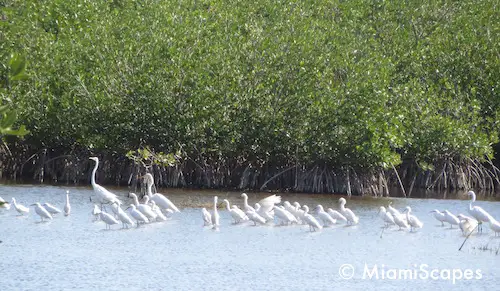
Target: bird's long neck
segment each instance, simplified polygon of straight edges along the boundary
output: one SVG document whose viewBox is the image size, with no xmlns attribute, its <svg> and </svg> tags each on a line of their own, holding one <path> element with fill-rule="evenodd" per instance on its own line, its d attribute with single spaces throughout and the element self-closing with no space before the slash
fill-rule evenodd
<svg viewBox="0 0 500 291">
<path fill-rule="evenodd" d="M 66 204 L 69 204 L 69 194 L 66 194 Z"/>
<path fill-rule="evenodd" d="M 475 194 L 470 195 L 472 196 L 471 199 L 469 206 L 469 210 L 472 210 L 473 208 L 472 203 L 475 202 L 476 198 Z"/>
<path fill-rule="evenodd" d="M 247 208 L 249 207 L 248 202 L 248 197 L 246 196 L 243 197 L 244 201 L 244 205 L 246 209 Z"/>
<path fill-rule="evenodd" d="M 229 212 L 231 210 L 230 207 L 229 201 L 226 200 L 224 201 L 227 209 Z"/>
<path fill-rule="evenodd" d="M 135 206 L 138 206 L 139 204 L 139 202 L 137 196 L 134 195 L 133 198 Z"/>
<path fill-rule="evenodd" d="M 214 202 L 213 209 L 215 213 L 217 210 L 217 199 L 214 199 Z"/>
<path fill-rule="evenodd" d="M 147 194 L 148 196 L 152 196 L 153 192 L 152 194 L 152 188 L 154 181 L 150 178 L 149 180 L 148 178 L 147 187 Z"/>
<path fill-rule="evenodd" d="M 92 172 L 91 180 L 91 184 L 94 188 L 96 185 L 96 180 L 95 182 L 96 172 L 97 170 L 99 165 L 97 161 L 96 162 L 96 163 Z"/>
</svg>

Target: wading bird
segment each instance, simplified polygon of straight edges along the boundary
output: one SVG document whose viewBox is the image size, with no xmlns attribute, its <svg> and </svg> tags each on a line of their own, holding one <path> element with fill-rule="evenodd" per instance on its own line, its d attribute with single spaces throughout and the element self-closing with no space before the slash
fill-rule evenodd
<svg viewBox="0 0 500 291">
<path fill-rule="evenodd" d="M 412 233 L 414 229 L 417 228 L 421 228 L 423 227 L 423 223 L 416 217 L 417 216 L 411 215 L 411 207 L 409 206 L 408 205 L 405 209 L 406 214 L 406 218 L 410 226 L 410 230 Z"/>
<path fill-rule="evenodd" d="M 471 216 L 475 218 L 478 222 L 478 232 L 482 232 L 482 223 L 485 222 L 489 222 L 491 215 L 479 206 L 472 206 L 472 203 L 476 201 L 476 195 L 474 191 L 469 191 L 467 195 L 471 197 L 471 202 L 470 202 L 468 211 Z"/>
<path fill-rule="evenodd" d="M 339 199 L 340 208 L 340 212 L 347 220 L 347 224 L 352 224 L 350 225 L 356 224 L 359 222 L 359 218 L 348 208 L 345 207 L 346 201 L 343 197 Z"/>
<path fill-rule="evenodd" d="M 180 211 L 167 197 L 162 194 L 157 193 L 153 194 L 152 189 L 153 184 L 154 186 L 154 180 L 152 174 L 148 173 L 144 175 L 144 181 L 146 182 L 147 188 L 147 194 L 150 198 L 151 200 L 155 202 L 158 207 L 164 210 L 170 209 L 175 212 L 180 212 Z"/>
<path fill-rule="evenodd" d="M 13 196 L 12 201 L 12 203 L 17 212 L 21 215 L 29 213 L 29 208 L 21 204 L 17 203 L 15 198 Z"/>
<path fill-rule="evenodd" d="M 445 216 L 445 214 L 436 209 L 435 209 L 430 212 L 431 213 L 433 213 L 433 215 L 435 218 L 436 219 L 440 222 L 441 222 L 441 226 L 444 226 L 444 222 L 446 221 Z"/>
<path fill-rule="evenodd" d="M 214 196 L 213 201 L 214 203 L 213 208 L 212 221 L 212 225 L 214 230 L 218 230 L 219 226 L 219 216 L 217 208 L 218 197 L 216 196 Z"/>
<path fill-rule="evenodd" d="M 123 204 L 121 202 L 116 195 L 112 193 L 100 185 L 96 183 L 96 172 L 98 168 L 99 164 L 99 159 L 96 157 L 89 157 L 89 159 L 95 161 L 95 165 L 92 172 L 91 179 L 91 184 L 94 191 L 98 199 L 98 200 L 101 204 L 101 211 L 102 209 L 102 204 L 112 203 L 115 202 L 119 204 L 119 205 Z"/>
<path fill-rule="evenodd" d="M 69 200 L 69 192 L 67 189 L 66 194 L 66 202 L 64 208 L 64 212 L 65 216 L 69 216 L 70 215 L 71 207 Z"/>
<path fill-rule="evenodd" d="M 33 204 L 30 206 L 35 206 L 35 211 L 40 217 L 42 222 L 43 220 L 44 222 L 44 218 L 51 219 L 52 219 L 52 215 L 39 203 L 38 202 Z"/>
</svg>

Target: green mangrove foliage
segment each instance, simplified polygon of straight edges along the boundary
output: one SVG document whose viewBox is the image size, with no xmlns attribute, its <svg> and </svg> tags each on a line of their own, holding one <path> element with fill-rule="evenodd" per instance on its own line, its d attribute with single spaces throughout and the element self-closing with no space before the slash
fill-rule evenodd
<svg viewBox="0 0 500 291">
<path fill-rule="evenodd" d="M 499 184 L 498 171 L 490 161 L 493 157 L 492 144 L 498 142 L 500 60 L 499 56 L 500 12 L 497 1 L 388 1 L 366 0 L 341 1 L 193 0 L 167 1 L 135 0 L 92 1 L 86 0 L 9 0 L 0 2 L 0 64 L 8 64 L 6 52 L 23 51 L 30 62 L 30 79 L 24 85 L 10 84 L 11 95 L 2 94 L 3 103 L 10 100 L 18 106 L 21 119 L 31 132 L 22 142 L 16 141 L 20 165 L 30 157 L 36 161 L 22 175 L 38 174 L 42 168 L 57 180 L 84 181 L 88 179 L 82 157 L 90 152 L 102 154 L 110 163 L 103 167 L 109 182 L 125 180 L 137 170 L 130 161 L 143 160 L 143 153 L 130 151 L 148 148 L 149 154 L 183 152 L 173 167 L 158 165 L 151 167 L 167 186 L 229 187 L 302 191 L 387 194 L 390 185 L 400 185 L 410 193 L 413 187 L 467 188 L 472 187 L 494 188 Z M 11 173 L 20 171 L 13 166 Z"/>
</svg>

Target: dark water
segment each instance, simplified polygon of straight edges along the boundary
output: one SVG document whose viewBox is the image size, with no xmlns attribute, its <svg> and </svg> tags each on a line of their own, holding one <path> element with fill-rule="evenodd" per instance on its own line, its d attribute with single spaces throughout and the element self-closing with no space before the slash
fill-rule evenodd
<svg viewBox="0 0 500 291">
<path fill-rule="evenodd" d="M 351 198 L 347 204 L 360 218 L 359 226 L 347 227 L 340 225 L 311 234 L 306 226 L 270 226 L 232 225 L 229 214 L 220 208 L 221 222 L 220 231 L 203 228 L 200 207 L 210 207 L 213 195 L 241 205 L 240 193 L 207 191 L 162 190 L 183 211 L 168 221 L 124 230 L 115 225 L 112 230 L 105 230 L 103 222 L 92 222 L 91 211 L 94 204 L 88 200 L 94 192 L 89 188 L 73 188 L 24 185 L 20 186 L 0 186 L 0 196 L 9 202 L 13 196 L 25 206 L 37 202 L 49 202 L 63 209 L 66 188 L 71 191 L 72 214 L 68 217 L 59 215 L 48 223 L 37 223 L 39 219 L 32 206 L 28 216 L 20 217 L 15 210 L 0 210 L 0 271 L 1 275 L 0 290 L 273 290 L 394 289 L 421 289 L 496 290 L 500 280 L 500 237 L 496 238 L 486 224 L 483 234 L 471 236 L 461 251 L 457 251 L 464 239 L 459 230 L 441 227 L 428 212 L 433 209 L 447 209 L 455 213 L 466 213 L 469 203 L 464 196 L 449 200 L 426 199 Z M 377 215 L 378 206 L 387 204 L 390 199 L 399 210 L 409 205 L 425 225 L 416 233 L 389 229 L 382 232 L 380 219 Z M 284 200 L 295 201 L 314 207 L 318 204 L 337 209 L 338 195 L 283 195 Z M 479 200 L 477 204 L 500 220 L 500 202 Z M 253 203 L 269 194 L 249 194 L 249 201 Z M 113 189 L 128 203 L 125 189 Z"/>
</svg>

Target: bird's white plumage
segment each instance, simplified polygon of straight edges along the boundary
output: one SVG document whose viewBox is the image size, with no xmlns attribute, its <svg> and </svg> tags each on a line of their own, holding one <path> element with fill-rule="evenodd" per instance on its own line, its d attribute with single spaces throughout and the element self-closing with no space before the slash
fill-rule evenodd
<svg viewBox="0 0 500 291">
<path fill-rule="evenodd" d="M 139 223 L 148 223 L 149 221 L 147 217 L 141 212 L 138 210 L 134 204 L 132 204 L 126 209 L 130 209 L 129 212 L 133 219 L 134 218 L 136 221 L 138 227 L 139 225 Z"/>
<path fill-rule="evenodd" d="M 34 204 L 31 205 L 34 206 L 35 206 L 35 211 L 40 217 L 43 222 L 44 218 L 51 219 L 52 219 L 52 215 L 39 203 L 38 202 Z"/>
<path fill-rule="evenodd" d="M 348 208 L 345 207 L 346 201 L 343 197 L 339 199 L 340 208 L 340 212 L 347 220 L 349 225 L 350 224 L 356 224 L 359 222 L 359 218 L 355 215 L 353 211 L 352 211 Z"/>
<path fill-rule="evenodd" d="M 446 221 L 445 214 L 436 209 L 432 210 L 431 213 L 433 213 L 434 218 L 440 222 L 441 222 L 442 226 L 444 226 L 444 222 Z"/>
<path fill-rule="evenodd" d="M 493 231 L 495 236 L 499 235 L 500 233 L 500 222 L 495 219 L 496 218 L 490 217 L 489 220 L 490 229 Z"/>
<path fill-rule="evenodd" d="M 214 230 L 216 230 L 218 229 L 220 224 L 219 221 L 220 219 L 217 208 L 218 197 L 216 196 L 214 196 L 213 200 L 214 204 L 213 207 L 212 222 L 212 226 Z"/>
<path fill-rule="evenodd" d="M 451 229 L 453 226 L 454 225 L 459 225 L 460 221 L 456 216 L 447 210 L 444 210 L 443 212 L 445 217 L 445 221 L 449 223 Z"/>
<path fill-rule="evenodd" d="M 162 209 L 170 209 L 174 211 L 175 212 L 180 212 L 180 211 L 173 202 L 164 195 L 163 194 L 155 193 L 153 195 L 152 188 L 153 184 L 154 186 L 154 179 L 152 175 L 153 174 L 147 173 L 144 177 L 147 187 L 147 194 L 150 198 L 150 199 L 156 203 L 156 205 Z"/>
<path fill-rule="evenodd" d="M 248 217 L 240 210 L 236 208 L 231 208 L 230 205 L 229 201 L 226 199 L 222 200 L 225 204 L 227 210 L 231 215 L 235 224 L 248 220 Z"/>
<path fill-rule="evenodd" d="M 54 206 L 49 203 L 44 203 L 43 205 L 46 210 L 50 213 L 52 214 L 56 214 L 61 213 L 61 210 Z"/>
<path fill-rule="evenodd" d="M 106 228 L 111 228 L 111 225 L 117 224 L 120 222 L 111 215 L 103 211 L 101 211 L 100 216 L 101 220 L 106 223 Z"/>
<path fill-rule="evenodd" d="M 112 207 L 118 218 L 122 223 L 122 227 L 124 228 L 128 228 L 128 225 L 133 225 L 134 223 L 133 221 L 127 213 L 121 209 L 120 205 L 119 205 L 116 203 L 112 203 Z"/>
<path fill-rule="evenodd" d="M 307 212 L 309 212 L 309 208 L 307 205 L 303 205 L 302 207 L 304 210 L 303 221 L 310 226 L 310 231 L 316 231 L 316 229 L 322 230 L 322 227 L 318 221 L 311 215 Z"/>
<path fill-rule="evenodd" d="M 284 208 L 281 208 L 275 205 L 274 208 L 275 217 L 276 217 L 284 223 L 286 224 L 293 223 L 297 223 L 297 221 L 296 217 L 283 207 Z"/>
<path fill-rule="evenodd" d="M 265 224 L 266 222 L 267 221 L 256 212 L 251 210 L 245 212 L 250 221 L 253 221 L 255 226 L 257 223 L 261 224 Z"/>
<path fill-rule="evenodd" d="M 29 213 L 29 208 L 17 202 L 15 198 L 13 196 L 12 200 L 12 204 L 13 204 L 16 211 L 21 215 Z"/>
<path fill-rule="evenodd" d="M 157 216 L 152 210 L 150 206 L 146 204 L 149 199 L 149 198 L 147 195 L 145 198 L 146 203 L 144 204 L 139 203 L 137 195 L 134 193 L 129 193 L 129 195 L 133 198 L 134 204 L 135 205 L 137 210 L 139 211 L 147 217 L 149 222 L 151 222 L 155 221 Z"/>
<path fill-rule="evenodd" d="M 202 217 L 204 222 L 204 226 L 211 226 L 212 224 L 212 220 L 210 212 L 208 212 L 206 208 L 202 208 Z"/>
<path fill-rule="evenodd" d="M 66 200 L 64 208 L 64 212 L 65 216 L 69 216 L 71 211 L 71 206 L 69 200 L 69 191 L 66 191 Z"/>
<path fill-rule="evenodd" d="M 410 206 L 407 206 L 405 210 L 406 214 L 406 218 L 411 229 L 409 230 L 412 231 L 416 228 L 421 228 L 423 227 L 423 223 L 415 216 L 411 214 L 411 210 L 412 211 Z"/>
<path fill-rule="evenodd" d="M 469 211 L 468 209 L 469 214 L 473 217 L 479 222 L 489 222 L 491 215 L 482 208 L 478 206 L 472 206 L 472 203 L 476 201 L 476 195 L 474 191 L 469 191 L 467 195 L 471 197 L 471 201 L 469 205 Z"/>
<path fill-rule="evenodd" d="M 461 214 L 460 214 L 456 217 L 460 220 L 459 227 L 461 230 L 463 235 L 467 235 L 476 228 L 478 223 L 477 222 L 474 218 Z"/>
<path fill-rule="evenodd" d="M 342 221 L 347 222 L 347 219 L 341 213 L 337 211 L 332 209 L 333 208 L 328 208 L 327 211 L 330 216 L 334 219 L 338 221 Z"/>
<path fill-rule="evenodd" d="M 248 195 L 246 193 L 242 193 L 241 196 L 244 200 L 244 208 L 245 212 L 251 211 L 255 212 L 255 209 L 251 206 L 248 204 Z"/>
<path fill-rule="evenodd" d="M 323 226 L 330 226 L 336 224 L 337 221 L 326 212 L 325 213 L 324 209 L 322 205 L 317 205 L 316 210 L 316 212 L 318 216 L 323 223 Z"/>
<path fill-rule="evenodd" d="M 380 206 L 379 209 L 379 214 L 381 218 L 384 222 L 385 226 L 387 227 L 395 224 L 394 218 L 390 212 L 386 210 L 387 209 L 383 206 Z"/>
<path fill-rule="evenodd" d="M 96 183 L 96 172 L 98 168 L 99 164 L 99 161 L 97 157 L 90 157 L 91 160 L 95 161 L 95 165 L 92 172 L 91 179 L 91 184 L 94 191 L 100 203 L 111 203 L 115 202 L 121 205 L 121 202 L 116 195 L 112 193 L 100 185 Z"/>
</svg>

